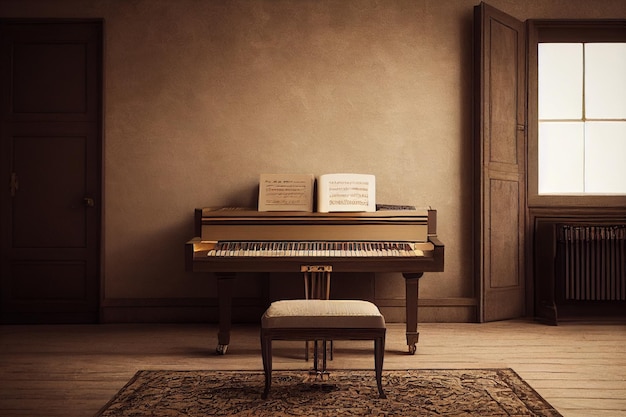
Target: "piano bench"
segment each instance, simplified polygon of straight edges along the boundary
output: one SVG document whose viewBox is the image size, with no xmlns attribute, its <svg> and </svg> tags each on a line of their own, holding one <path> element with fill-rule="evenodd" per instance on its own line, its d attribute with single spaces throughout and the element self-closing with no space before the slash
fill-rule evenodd
<svg viewBox="0 0 626 417">
<path fill-rule="evenodd" d="M 374 340 L 375 374 L 380 399 L 386 397 L 382 387 L 382 375 L 386 329 L 384 317 L 373 303 L 359 300 L 327 300 L 305 299 L 303 300 L 284 300 L 273 302 L 263 315 L 261 322 L 261 343 L 262 357 L 265 379 L 265 386 L 262 398 L 267 398 L 271 385 L 272 363 L 272 340 Z"/>
</svg>

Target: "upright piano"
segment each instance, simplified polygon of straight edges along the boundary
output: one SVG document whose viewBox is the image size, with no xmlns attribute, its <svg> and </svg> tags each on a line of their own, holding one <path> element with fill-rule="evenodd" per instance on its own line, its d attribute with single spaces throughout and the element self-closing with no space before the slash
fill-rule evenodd
<svg viewBox="0 0 626 417">
<path fill-rule="evenodd" d="M 195 237 L 185 244 L 186 269 L 191 272 L 214 273 L 218 281 L 219 328 L 217 352 L 225 355 L 230 339 L 233 282 L 238 272 L 301 272 L 303 267 L 323 266 L 334 272 L 400 272 L 405 279 L 406 315 L 406 336 L 409 353 L 414 355 L 418 340 L 417 319 L 419 280 L 425 272 L 444 271 L 444 245 L 436 236 L 436 210 L 429 209 L 407 210 L 380 210 L 373 212 L 312 213 L 308 212 L 260 212 L 252 210 L 225 208 L 203 208 L 195 210 Z"/>
</svg>

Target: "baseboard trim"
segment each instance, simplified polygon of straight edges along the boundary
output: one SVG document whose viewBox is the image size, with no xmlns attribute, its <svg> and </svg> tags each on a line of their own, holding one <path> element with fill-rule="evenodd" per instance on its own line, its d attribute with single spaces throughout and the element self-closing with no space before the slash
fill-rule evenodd
<svg viewBox="0 0 626 417">
<path fill-rule="evenodd" d="M 218 303 L 216 298 L 112 298 L 101 301 L 100 316 L 100 323 L 216 323 L 218 319 Z M 422 322 L 476 322 L 478 307 L 477 299 L 472 298 L 442 298 L 438 299 L 419 299 L 418 320 Z M 254 323 L 258 321 L 267 306 L 265 300 L 260 298 L 233 298 L 233 323 Z M 398 322 L 405 322 L 405 299 L 377 299 L 374 300 L 389 323 Z"/>
</svg>

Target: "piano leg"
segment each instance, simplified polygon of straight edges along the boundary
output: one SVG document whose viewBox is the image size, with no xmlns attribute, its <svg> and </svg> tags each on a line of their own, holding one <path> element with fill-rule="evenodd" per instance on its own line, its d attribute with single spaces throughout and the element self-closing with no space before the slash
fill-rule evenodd
<svg viewBox="0 0 626 417">
<path fill-rule="evenodd" d="M 419 284 L 419 279 L 422 277 L 423 273 L 403 273 L 406 285 L 406 335 L 409 354 L 413 355 L 416 351 L 416 346 L 419 337 L 418 326 L 418 306 Z"/>
<path fill-rule="evenodd" d="M 218 297 L 219 319 L 218 344 L 216 348 L 216 352 L 221 355 L 225 355 L 230 341 L 230 334 L 232 318 L 232 293 L 233 281 L 235 277 L 235 273 L 217 273 Z"/>
</svg>

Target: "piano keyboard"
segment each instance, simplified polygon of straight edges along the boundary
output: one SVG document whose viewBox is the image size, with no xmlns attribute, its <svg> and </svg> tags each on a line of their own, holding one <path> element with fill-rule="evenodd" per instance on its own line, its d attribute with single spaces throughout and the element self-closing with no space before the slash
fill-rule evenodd
<svg viewBox="0 0 626 417">
<path fill-rule="evenodd" d="M 423 257 L 424 253 L 422 249 L 417 249 L 415 243 L 409 242 L 383 242 L 377 241 L 367 242 L 299 241 L 280 242 L 276 241 L 218 241 L 213 249 L 208 251 L 208 256 L 213 257 Z"/>
</svg>

